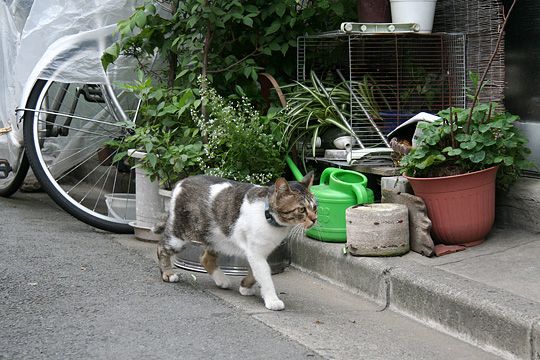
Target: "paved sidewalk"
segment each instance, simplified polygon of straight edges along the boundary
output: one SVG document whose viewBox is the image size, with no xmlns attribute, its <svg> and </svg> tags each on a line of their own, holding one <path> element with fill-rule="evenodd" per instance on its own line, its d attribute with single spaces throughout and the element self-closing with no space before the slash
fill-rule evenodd
<svg viewBox="0 0 540 360">
<path fill-rule="evenodd" d="M 476 247 L 438 258 L 428 258 L 412 252 L 400 257 L 385 258 L 344 256 L 342 252 L 343 244 L 326 243 L 306 238 L 297 239 L 291 243 L 292 262 L 295 266 L 356 292 L 363 293 L 391 309 L 405 314 L 503 357 L 536 360 L 540 358 L 540 235 L 513 229 L 494 229 L 485 243 Z"/>
</svg>

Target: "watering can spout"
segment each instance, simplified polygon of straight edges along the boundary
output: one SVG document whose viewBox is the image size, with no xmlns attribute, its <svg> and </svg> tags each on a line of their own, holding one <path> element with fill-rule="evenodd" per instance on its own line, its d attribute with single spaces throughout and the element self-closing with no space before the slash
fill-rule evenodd
<svg viewBox="0 0 540 360">
<path fill-rule="evenodd" d="M 302 181 L 303 177 L 304 177 L 292 159 L 287 155 L 285 159 L 292 173 L 296 180 L 297 181 Z"/>
</svg>

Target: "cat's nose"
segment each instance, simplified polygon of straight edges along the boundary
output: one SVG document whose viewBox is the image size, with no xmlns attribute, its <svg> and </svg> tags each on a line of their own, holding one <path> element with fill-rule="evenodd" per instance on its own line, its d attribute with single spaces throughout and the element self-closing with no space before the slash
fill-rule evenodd
<svg viewBox="0 0 540 360">
<path fill-rule="evenodd" d="M 306 220 L 305 228 L 308 229 L 315 225 L 317 221 L 317 217 L 316 214 L 308 214 L 308 216 Z"/>
</svg>

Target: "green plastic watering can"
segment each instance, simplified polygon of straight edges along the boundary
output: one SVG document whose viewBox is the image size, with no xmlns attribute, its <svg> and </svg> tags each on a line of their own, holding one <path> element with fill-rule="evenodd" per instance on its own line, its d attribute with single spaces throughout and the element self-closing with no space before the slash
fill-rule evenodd
<svg viewBox="0 0 540 360">
<path fill-rule="evenodd" d="M 320 178 L 320 184 L 312 186 L 311 190 L 318 202 L 318 223 L 305 233 L 310 237 L 319 240 L 329 242 L 346 242 L 346 209 L 357 204 L 374 203 L 374 196 L 372 190 L 367 187 L 367 179 L 365 175 L 355 171 L 329 167 L 324 170 Z M 297 181 L 301 181 L 303 176 L 290 157 L 286 156 L 286 161 L 293 174 Z"/>
</svg>

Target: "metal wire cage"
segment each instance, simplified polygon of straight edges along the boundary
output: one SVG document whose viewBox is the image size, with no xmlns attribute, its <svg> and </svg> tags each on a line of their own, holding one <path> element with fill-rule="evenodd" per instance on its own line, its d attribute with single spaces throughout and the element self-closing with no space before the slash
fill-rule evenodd
<svg viewBox="0 0 540 360">
<path fill-rule="evenodd" d="M 348 85 L 351 94 L 349 105 L 349 123 L 364 147 L 388 147 L 386 135 L 398 125 L 419 112 L 435 113 L 449 106 L 464 106 L 466 99 L 465 89 L 466 77 L 465 40 L 463 34 L 416 34 L 412 33 L 392 34 L 361 34 L 335 32 L 309 36 L 298 37 L 298 55 L 297 78 L 300 83 L 309 81 L 312 70 L 325 86 L 333 86 L 343 82 Z"/>
</svg>

